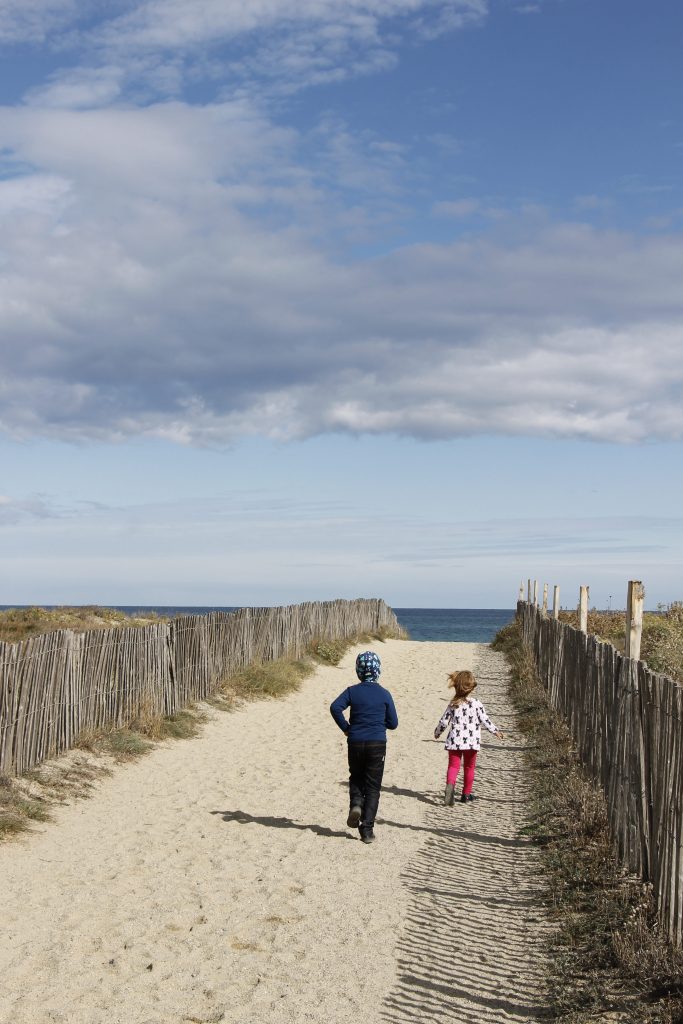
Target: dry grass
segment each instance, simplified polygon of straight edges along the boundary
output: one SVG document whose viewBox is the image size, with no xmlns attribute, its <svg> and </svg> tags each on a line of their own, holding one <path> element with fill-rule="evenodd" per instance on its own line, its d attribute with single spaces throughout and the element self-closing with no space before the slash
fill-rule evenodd
<svg viewBox="0 0 683 1024">
<path fill-rule="evenodd" d="M 511 694 L 522 729 L 531 740 L 528 751 L 533 791 L 529 833 L 542 850 L 545 874 L 558 927 L 548 979 L 554 1020 L 567 1024 L 595 1024 L 619 1021 L 623 1024 L 683 1024 L 683 951 L 675 949 L 657 929 L 652 891 L 638 879 L 624 873 L 617 862 L 609 838 L 605 800 L 577 760 L 566 725 L 549 706 L 529 651 L 524 648 L 517 622 L 499 632 L 492 646 L 506 654 L 511 668 Z"/>
<path fill-rule="evenodd" d="M 47 809 L 40 801 L 30 798 L 15 780 L 0 774 L 0 839 L 14 836 L 27 830 L 31 821 L 46 821 L 49 816 Z"/>
<path fill-rule="evenodd" d="M 119 627 L 140 627 L 164 620 L 151 612 L 143 618 L 132 617 L 118 610 L 95 606 L 72 607 L 66 606 L 50 609 L 36 606 L 29 608 L 8 609 L 0 612 L 0 641 L 15 643 L 33 636 L 49 633 L 56 630 L 67 629 L 77 632 Z"/>
<path fill-rule="evenodd" d="M 371 632 L 359 634 L 351 638 L 331 640 L 327 639 L 316 639 L 309 644 L 308 653 L 318 662 L 331 665 L 338 665 L 348 650 L 353 646 L 365 643 L 379 642 L 383 643 L 388 639 L 407 639 L 407 634 L 402 630 L 397 631 L 382 626 L 379 630 Z"/>
<path fill-rule="evenodd" d="M 641 646 L 641 657 L 653 671 L 662 673 L 678 680 L 683 680 L 683 603 L 675 602 L 659 613 L 645 613 L 643 617 L 643 626 Z M 588 614 L 588 632 L 611 644 L 622 653 L 624 649 L 625 623 L 625 615 L 624 611 L 606 612 L 593 609 Z M 564 611 L 560 613 L 560 620 L 578 629 L 578 615 L 576 611 Z"/>
</svg>

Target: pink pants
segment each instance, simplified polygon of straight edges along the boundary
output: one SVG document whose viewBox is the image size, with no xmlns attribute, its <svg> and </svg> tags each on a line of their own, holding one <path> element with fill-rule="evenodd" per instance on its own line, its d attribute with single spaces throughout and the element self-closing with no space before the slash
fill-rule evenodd
<svg viewBox="0 0 683 1024">
<path fill-rule="evenodd" d="M 461 756 L 464 760 L 464 773 L 463 794 L 467 795 L 472 792 L 477 754 L 476 750 L 448 750 L 448 757 L 447 784 L 455 784 L 460 768 Z"/>
</svg>

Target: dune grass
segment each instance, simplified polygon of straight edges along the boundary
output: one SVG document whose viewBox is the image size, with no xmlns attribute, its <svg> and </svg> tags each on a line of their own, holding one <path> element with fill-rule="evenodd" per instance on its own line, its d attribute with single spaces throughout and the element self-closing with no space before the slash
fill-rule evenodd
<svg viewBox="0 0 683 1024">
<path fill-rule="evenodd" d="M 549 983 L 553 1020 L 566 1024 L 593 1024 L 617 1021 L 627 1024 L 683 1024 L 683 950 L 676 949 L 658 929 L 651 888 L 619 866 L 610 841 L 605 800 L 577 759 L 567 727 L 559 715 L 550 708 L 530 651 L 523 646 L 519 624 L 514 622 L 499 632 L 492 646 L 506 655 L 511 669 L 511 694 L 521 728 L 530 740 L 527 752 L 532 786 L 532 802 L 529 834 L 541 850 L 557 931 L 550 954 Z"/>
<path fill-rule="evenodd" d="M 44 821 L 48 819 L 49 813 L 45 805 L 37 800 L 29 798 L 15 781 L 4 775 L 0 775 L 0 840 L 20 834 L 28 829 L 32 821 Z"/>
<path fill-rule="evenodd" d="M 683 602 L 674 602 L 657 613 L 649 612 L 644 613 L 641 646 L 641 657 L 653 671 L 665 674 L 676 680 L 683 680 Z M 602 640 L 610 643 L 623 654 L 625 633 L 625 615 L 624 611 L 606 612 L 593 609 L 588 612 L 587 633 L 595 635 Z M 578 613 L 574 611 L 561 611 L 560 620 L 578 629 Z"/>
<path fill-rule="evenodd" d="M 142 617 L 134 617 L 118 610 L 93 605 L 78 607 L 65 606 L 52 609 L 38 607 L 7 609 L 0 612 L 0 641 L 15 643 L 37 635 L 49 633 L 56 630 L 67 629 L 77 632 L 83 632 L 108 628 L 140 627 L 164 620 L 154 613 L 150 613 Z"/>
</svg>

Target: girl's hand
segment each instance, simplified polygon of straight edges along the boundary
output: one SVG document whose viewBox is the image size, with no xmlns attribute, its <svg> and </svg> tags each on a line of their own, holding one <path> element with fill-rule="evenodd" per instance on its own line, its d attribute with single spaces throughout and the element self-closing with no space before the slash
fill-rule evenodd
<svg viewBox="0 0 683 1024">
<path fill-rule="evenodd" d="M 495 733 L 496 737 L 500 740 L 502 740 L 506 737 L 504 737 L 504 733 L 500 731 L 498 731 Z"/>
</svg>

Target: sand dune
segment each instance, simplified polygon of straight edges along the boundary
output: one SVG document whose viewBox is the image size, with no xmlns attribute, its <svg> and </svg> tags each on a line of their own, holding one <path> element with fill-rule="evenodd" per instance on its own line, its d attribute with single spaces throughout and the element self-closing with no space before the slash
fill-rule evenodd
<svg viewBox="0 0 683 1024">
<path fill-rule="evenodd" d="M 184 1022 L 362 1022 L 455 1021 L 472 1024 L 536 1021 L 542 1001 L 542 944 L 547 928 L 535 849 L 519 834 L 526 811 L 521 739 L 513 733 L 502 658 L 481 645 L 389 641 L 375 646 L 383 662 L 382 682 L 395 693 L 400 729 L 391 736 L 375 845 L 365 847 L 347 827 L 345 741 L 328 714 L 329 701 L 353 679 L 353 650 L 338 668 L 322 668 L 286 701 L 253 703 L 231 714 L 213 714 L 200 739 L 171 743 L 102 782 L 94 799 L 59 809 L 56 821 L 34 834 L 0 848 L 0 1023 L 9 1024 L 180 1024 Z M 456 667 L 473 667 L 481 680 L 478 695 L 508 736 L 502 745 L 485 733 L 475 786 L 480 798 L 474 805 L 446 808 L 440 803 L 447 757 L 431 736 L 446 699 L 445 674 Z"/>
</svg>

